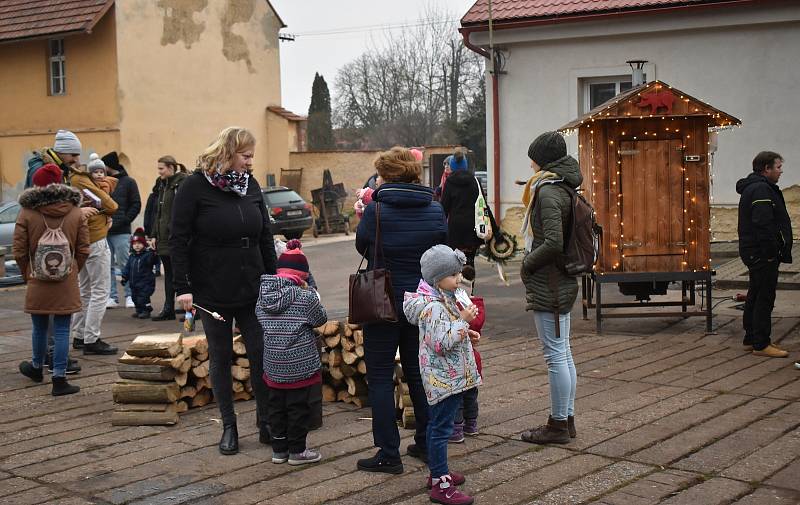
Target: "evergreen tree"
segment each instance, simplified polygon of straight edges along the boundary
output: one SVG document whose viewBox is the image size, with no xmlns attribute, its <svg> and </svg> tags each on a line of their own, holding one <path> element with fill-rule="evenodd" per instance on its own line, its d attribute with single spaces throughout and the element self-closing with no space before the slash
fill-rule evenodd
<svg viewBox="0 0 800 505">
<path fill-rule="evenodd" d="M 307 134 L 308 146 L 310 150 L 318 150 L 333 149 L 335 145 L 334 141 L 331 118 L 331 101 L 328 86 L 323 76 L 315 72 L 315 76 L 312 88 L 312 94 L 311 101 L 308 113 Z"/>
</svg>

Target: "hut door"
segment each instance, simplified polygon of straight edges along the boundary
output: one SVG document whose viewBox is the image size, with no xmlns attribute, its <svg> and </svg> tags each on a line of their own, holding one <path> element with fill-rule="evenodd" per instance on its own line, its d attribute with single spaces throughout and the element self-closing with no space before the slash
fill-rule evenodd
<svg viewBox="0 0 800 505">
<path fill-rule="evenodd" d="M 684 231 L 683 164 L 683 148 L 681 140 L 643 140 L 639 141 L 624 141 L 620 143 L 620 155 L 621 167 L 618 183 L 621 189 L 622 220 L 620 226 L 623 272 L 659 272 L 682 271 L 685 251 Z"/>
</svg>

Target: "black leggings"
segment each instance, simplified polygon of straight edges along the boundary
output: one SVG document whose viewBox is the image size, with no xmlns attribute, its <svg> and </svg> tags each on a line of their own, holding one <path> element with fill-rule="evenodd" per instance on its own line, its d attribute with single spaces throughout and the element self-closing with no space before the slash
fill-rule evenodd
<svg viewBox="0 0 800 505">
<path fill-rule="evenodd" d="M 170 256 L 159 256 L 164 268 L 164 279 L 165 299 L 163 312 L 168 313 L 175 313 L 175 293 L 173 285 L 173 274 L 171 264 Z"/>
<path fill-rule="evenodd" d="M 197 311 L 201 318 L 209 346 L 210 374 L 214 396 L 219 408 L 223 424 L 236 424 L 236 418 L 233 403 L 231 367 L 233 360 L 233 327 L 234 319 L 242 334 L 245 342 L 247 357 L 250 363 L 250 379 L 256 401 L 258 417 L 264 424 L 268 418 L 268 393 L 263 378 L 263 332 L 260 324 L 255 315 L 255 304 L 227 309 L 205 307 L 211 310 L 215 310 L 223 316 L 225 322 L 218 321 L 203 311 Z"/>
</svg>

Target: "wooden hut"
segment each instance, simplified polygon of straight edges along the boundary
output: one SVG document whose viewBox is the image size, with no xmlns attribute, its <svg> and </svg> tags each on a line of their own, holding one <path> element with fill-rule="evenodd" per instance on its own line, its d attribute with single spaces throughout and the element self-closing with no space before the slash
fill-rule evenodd
<svg viewBox="0 0 800 505">
<path fill-rule="evenodd" d="M 711 304 L 707 302 L 705 311 L 688 311 L 694 305 L 697 283 L 702 282 L 710 301 L 711 284 L 710 249 L 710 211 L 712 140 L 715 131 L 742 124 L 738 119 L 660 81 L 652 81 L 621 94 L 562 127 L 559 131 L 579 134 L 579 159 L 583 175 L 583 194 L 595 208 L 598 222 L 603 230 L 601 250 L 594 274 L 583 279 L 584 317 L 588 308 L 596 308 L 598 332 L 603 317 L 642 317 L 671 315 L 686 316 L 701 315 L 707 317 L 707 329 L 711 328 Z M 637 303 L 601 304 L 601 287 L 602 283 L 618 283 L 623 294 L 636 296 Z M 639 307 L 644 306 L 681 306 L 681 312 L 652 312 L 601 313 L 603 308 Z M 665 294 L 669 282 L 681 282 L 683 295 L 680 301 L 650 302 L 650 294 Z"/>
</svg>

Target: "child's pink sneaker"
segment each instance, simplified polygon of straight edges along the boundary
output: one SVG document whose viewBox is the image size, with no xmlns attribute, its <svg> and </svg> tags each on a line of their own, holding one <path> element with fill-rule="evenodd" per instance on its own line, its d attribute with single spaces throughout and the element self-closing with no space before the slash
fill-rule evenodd
<svg viewBox="0 0 800 505">
<path fill-rule="evenodd" d="M 458 490 L 453 482 L 453 478 L 449 475 L 445 475 L 435 480 L 429 493 L 430 501 L 434 503 L 438 503 L 444 505 L 471 505 L 474 501 L 474 499 Z"/>
<path fill-rule="evenodd" d="M 452 479 L 452 484 L 456 486 L 464 484 L 466 480 L 465 476 L 457 472 L 450 471 L 450 476 Z M 427 488 L 430 489 L 432 488 L 432 477 L 429 475 L 427 482 Z"/>
</svg>

